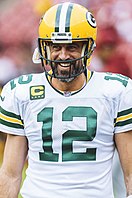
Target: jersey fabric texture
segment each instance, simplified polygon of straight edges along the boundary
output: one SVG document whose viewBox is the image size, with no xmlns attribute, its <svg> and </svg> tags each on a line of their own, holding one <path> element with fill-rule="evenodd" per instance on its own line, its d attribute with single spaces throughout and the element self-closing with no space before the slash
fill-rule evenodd
<svg viewBox="0 0 132 198">
<path fill-rule="evenodd" d="M 101 197 L 113 198 L 112 175 L 112 161 L 115 148 L 113 138 L 114 134 L 132 130 L 132 80 L 125 76 L 118 74 L 91 72 L 91 78 L 84 88 L 80 91 L 68 94 L 56 90 L 51 86 L 45 73 L 25 75 L 10 81 L 3 89 L 1 96 L 0 115 L 0 130 L 4 132 L 27 137 L 29 146 L 28 157 L 28 167 L 26 173 L 26 178 L 22 187 L 21 192 L 23 198 L 68 198 L 72 198 L 76 195 L 76 198 L 103 198 Z"/>
</svg>

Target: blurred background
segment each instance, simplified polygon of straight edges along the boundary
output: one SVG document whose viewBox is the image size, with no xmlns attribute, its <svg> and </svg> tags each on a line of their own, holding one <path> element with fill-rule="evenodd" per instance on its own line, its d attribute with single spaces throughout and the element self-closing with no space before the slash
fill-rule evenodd
<svg viewBox="0 0 132 198">
<path fill-rule="evenodd" d="M 0 87 L 2 88 L 5 83 L 9 81 L 9 80 L 22 74 L 26 74 L 32 72 L 42 72 L 41 64 L 37 64 L 37 65 L 32 62 L 32 55 L 35 48 L 37 44 L 38 28 L 39 21 L 41 17 L 44 13 L 50 6 L 60 2 L 66 2 L 66 0 L 0 0 Z M 132 77 L 132 12 L 132 0 L 89 0 L 86 1 L 82 0 L 71 0 L 71 2 L 79 3 L 83 5 L 89 9 L 94 15 L 96 19 L 98 27 L 97 42 L 97 46 L 92 59 L 90 66 L 90 70 L 102 71 L 106 71 L 120 73 Z"/>
<path fill-rule="evenodd" d="M 3 85 L 11 79 L 23 74 L 40 72 L 43 71 L 40 64 L 34 64 L 32 61 L 32 55 L 35 48 L 37 46 L 38 28 L 39 21 L 41 17 L 49 7 L 57 3 L 66 2 L 66 0 L 0 0 L 0 92 L 2 89 Z M 89 9 L 93 14 L 96 18 L 98 30 L 97 39 L 97 46 L 92 59 L 90 66 L 90 70 L 101 71 L 106 71 L 118 73 L 125 75 L 132 78 L 132 0 L 71 0 L 71 2 L 75 2 L 83 5 Z M 2 161 L 2 158 L 5 136 L 0 134 L 0 161 Z"/>
</svg>

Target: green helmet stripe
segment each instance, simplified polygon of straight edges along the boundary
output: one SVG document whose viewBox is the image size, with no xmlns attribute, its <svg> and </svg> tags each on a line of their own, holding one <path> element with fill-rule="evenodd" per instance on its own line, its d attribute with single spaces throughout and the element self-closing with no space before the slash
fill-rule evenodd
<svg viewBox="0 0 132 198">
<path fill-rule="evenodd" d="M 73 5 L 72 3 L 69 3 L 65 4 L 59 4 L 58 8 L 57 9 L 55 23 L 55 32 L 64 32 L 62 33 L 66 32 L 69 32 L 70 30 L 70 22 L 72 10 L 73 9 Z"/>
<path fill-rule="evenodd" d="M 69 4 L 66 17 L 65 30 L 65 32 L 69 32 L 70 30 L 70 23 L 71 15 L 73 7 L 73 4 Z"/>
<path fill-rule="evenodd" d="M 62 9 L 62 5 L 63 4 L 59 5 L 57 10 L 55 22 L 55 32 L 59 32 L 59 28 L 60 18 L 60 14 Z"/>
</svg>

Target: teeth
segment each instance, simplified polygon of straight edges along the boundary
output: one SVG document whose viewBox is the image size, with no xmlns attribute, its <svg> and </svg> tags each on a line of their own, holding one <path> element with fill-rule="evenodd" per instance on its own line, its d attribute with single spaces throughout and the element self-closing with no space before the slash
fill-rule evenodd
<svg viewBox="0 0 132 198">
<path fill-rule="evenodd" d="M 70 65 L 70 63 L 61 63 L 60 65 L 64 67 L 69 67 Z"/>
</svg>

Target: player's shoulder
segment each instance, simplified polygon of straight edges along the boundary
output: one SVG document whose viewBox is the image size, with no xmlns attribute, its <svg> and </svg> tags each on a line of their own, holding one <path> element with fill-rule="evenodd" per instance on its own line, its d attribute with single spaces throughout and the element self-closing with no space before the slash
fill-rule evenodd
<svg viewBox="0 0 132 198">
<path fill-rule="evenodd" d="M 99 80 L 102 85 L 105 84 L 105 86 L 111 86 L 112 89 L 113 85 L 115 87 L 116 85 L 116 88 L 124 89 L 125 87 L 130 86 L 132 85 L 132 80 L 128 77 L 124 75 L 118 73 L 102 72 L 94 72 L 97 80 L 98 82 Z"/>
<path fill-rule="evenodd" d="M 94 72 L 94 78 L 96 82 L 93 82 L 98 86 L 98 90 L 102 90 L 100 91 L 102 92 L 106 95 L 113 97 L 118 96 L 130 90 L 132 90 L 132 80 L 128 77 L 118 73 L 101 72 Z"/>
<path fill-rule="evenodd" d="M 14 79 L 13 79 L 10 81 L 4 86 L 2 91 L 2 95 L 6 96 L 7 95 L 11 97 L 14 97 L 23 99 L 23 100 L 27 98 L 29 95 L 30 89 L 32 92 L 33 86 L 35 90 L 35 87 L 38 88 L 44 84 L 45 78 L 45 77 L 44 73 L 37 73 L 35 74 L 30 74 L 22 75 Z"/>
<path fill-rule="evenodd" d="M 13 91 L 19 89 L 19 90 L 25 88 L 25 89 L 32 85 L 38 84 L 42 82 L 44 83 L 44 77 L 45 77 L 44 73 L 35 73 L 31 74 L 28 74 L 22 75 L 11 80 L 4 86 L 7 90 L 8 88 L 8 91 Z"/>
</svg>

